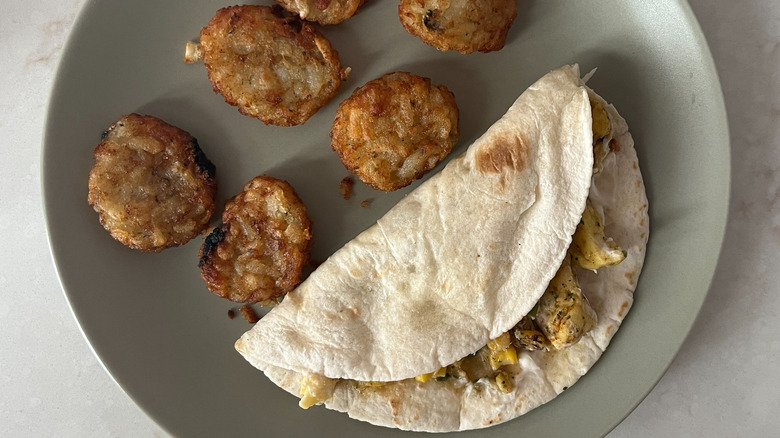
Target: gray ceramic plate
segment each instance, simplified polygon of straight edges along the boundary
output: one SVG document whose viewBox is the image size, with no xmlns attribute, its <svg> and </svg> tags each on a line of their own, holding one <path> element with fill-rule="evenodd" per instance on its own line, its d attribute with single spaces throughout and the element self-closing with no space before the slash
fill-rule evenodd
<svg viewBox="0 0 780 438">
<path fill-rule="evenodd" d="M 91 346 L 118 384 L 167 431 L 179 436 L 288 435 L 353 436 L 390 436 L 400 432 L 371 426 L 321 408 L 302 411 L 294 398 L 268 382 L 233 350 L 233 341 L 250 326 L 239 317 L 230 321 L 226 311 L 234 305 L 208 293 L 195 265 L 200 239 L 156 255 L 127 249 L 109 237 L 86 202 L 87 177 L 101 132 L 124 112 L 150 113 L 191 132 L 217 167 L 220 206 L 254 175 L 269 174 L 290 181 L 308 206 L 315 225 L 314 259 L 323 259 L 381 215 L 411 188 L 387 195 L 357 184 L 352 201 L 344 201 L 337 192 L 340 180 L 348 174 L 330 148 L 328 134 L 337 104 L 358 86 L 389 71 L 407 70 L 446 85 L 454 92 L 461 111 L 462 138 L 455 152 L 461 151 L 505 111 L 531 82 L 561 64 L 579 62 L 583 70 L 600 69 L 589 84 L 619 109 L 632 128 L 649 194 L 652 232 L 634 307 L 605 355 L 579 383 L 552 402 L 515 421 L 474 433 L 492 437 L 512 433 L 593 436 L 606 434 L 636 406 L 659 379 L 681 345 L 705 297 L 724 233 L 729 184 L 728 132 L 721 92 L 709 50 L 686 2 L 669 0 L 647 2 L 614 0 L 579 2 L 523 0 L 505 49 L 491 54 L 441 53 L 404 32 L 396 15 L 396 1 L 370 0 L 358 15 L 338 26 L 322 29 L 353 73 L 334 100 L 300 127 L 272 127 L 240 114 L 212 92 L 203 64 L 183 64 L 184 42 L 195 38 L 217 8 L 229 4 L 203 0 L 165 1 L 89 1 L 79 17 L 63 55 L 51 99 L 43 155 L 44 198 L 53 255 L 67 298 Z M 359 207 L 364 199 L 374 200 L 368 208 Z"/>
</svg>

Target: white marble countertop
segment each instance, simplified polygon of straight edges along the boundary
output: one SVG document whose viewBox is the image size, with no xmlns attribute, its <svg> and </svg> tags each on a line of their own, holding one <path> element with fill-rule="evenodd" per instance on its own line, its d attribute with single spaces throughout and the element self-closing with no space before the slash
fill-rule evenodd
<svg viewBox="0 0 780 438">
<path fill-rule="evenodd" d="M 690 0 L 713 52 L 722 83 L 730 121 L 733 163 L 730 218 L 717 272 L 706 302 L 686 342 L 664 377 L 639 407 L 611 433 L 609 437 L 700 436 L 775 436 L 780 428 L 780 341 L 771 337 L 780 331 L 780 274 L 776 257 L 780 252 L 780 28 L 780 3 L 776 0 Z M 0 187 L 0 233 L 4 240 L 0 278 L 0 419 L 0 436 L 166 436 L 164 432 L 109 378 L 85 342 L 62 294 L 50 256 L 41 202 L 40 179 L 41 140 L 48 95 L 60 51 L 83 0 L 5 0 L 0 8 L 0 125 L 2 176 Z"/>
</svg>

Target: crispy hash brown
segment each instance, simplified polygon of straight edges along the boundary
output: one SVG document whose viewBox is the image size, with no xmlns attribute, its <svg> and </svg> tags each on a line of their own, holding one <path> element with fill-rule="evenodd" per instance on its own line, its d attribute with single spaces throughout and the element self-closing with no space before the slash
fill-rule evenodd
<svg viewBox="0 0 780 438">
<path fill-rule="evenodd" d="M 317 22 L 323 25 L 336 24 L 341 22 L 353 16 L 366 0 L 275 0 L 289 11 L 298 15 L 304 20 Z"/>
<path fill-rule="evenodd" d="M 365 183 L 379 190 L 390 191 L 406 186 L 432 168 L 448 155 L 459 136 L 458 111 L 454 96 L 445 86 L 431 84 L 430 79 L 403 72 L 393 72 L 371 81 L 354 91 L 352 95 L 339 105 L 331 133 L 331 144 L 348 170 L 354 173 Z"/>
<path fill-rule="evenodd" d="M 187 61 L 194 61 L 202 57 L 215 92 L 222 94 L 226 102 L 237 107 L 242 114 L 257 118 L 268 124 L 287 126 L 302 124 L 334 96 L 341 82 L 348 75 L 349 69 L 342 69 L 337 53 L 325 37 L 310 24 L 288 14 L 279 6 L 242 5 L 220 9 L 201 32 L 199 46 L 188 45 Z"/>
<path fill-rule="evenodd" d="M 222 217 L 223 223 L 209 234 L 201 247 L 199 265 L 202 277 L 211 291 L 221 297 L 237 302 L 256 303 L 269 303 L 290 291 L 301 281 L 303 266 L 308 262 L 311 246 L 311 222 L 307 215 L 305 206 L 294 190 L 287 182 L 266 176 L 258 176 L 244 185 L 242 192 L 227 201 Z"/>
<path fill-rule="evenodd" d="M 517 14 L 516 0 L 401 0 L 398 11 L 401 22 L 408 32 L 422 39 L 426 43 L 442 51 L 455 50 L 466 55 L 476 51 L 487 52 L 499 50 L 504 46 L 508 31 Z"/>
<path fill-rule="evenodd" d="M 95 164 L 89 175 L 88 201 L 98 214 L 100 222 L 116 240 L 133 249 L 156 252 L 185 243 L 204 230 L 215 208 L 214 198 L 216 193 L 215 167 L 202 152 L 196 140 L 190 134 L 155 117 L 130 114 L 122 117 L 103 133 L 103 140 L 94 150 Z"/>
</svg>

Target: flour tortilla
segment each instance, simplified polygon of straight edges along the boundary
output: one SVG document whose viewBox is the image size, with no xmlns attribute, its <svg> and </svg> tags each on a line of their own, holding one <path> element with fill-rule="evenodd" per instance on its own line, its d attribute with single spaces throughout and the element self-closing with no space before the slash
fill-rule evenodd
<svg viewBox="0 0 780 438">
<path fill-rule="evenodd" d="M 607 156 L 589 188 L 589 197 L 594 206 L 605 215 L 605 232 L 627 251 L 627 258 L 619 265 L 602 269 L 597 273 L 581 270 L 577 272 L 579 284 L 598 316 L 597 325 L 575 345 L 560 351 L 521 352 L 519 362 L 510 369 L 515 389 L 507 395 L 488 383 L 473 384 L 455 378 L 440 382 L 431 379 L 424 383 L 409 379 L 392 382 L 380 387 L 367 387 L 352 380 L 339 380 L 332 398 L 324 403 L 328 408 L 348 413 L 350 417 L 380 425 L 410 430 L 440 432 L 480 428 L 512 419 L 550 400 L 577 381 L 595 363 L 609 343 L 632 304 L 632 297 L 643 262 L 648 233 L 647 200 L 631 137 L 625 122 L 612 107 L 584 86 L 575 67 L 564 67 L 550 75 L 564 74 L 570 82 L 589 93 L 592 98 L 604 104 L 612 122 L 612 134 L 620 149 Z M 268 364 L 262 357 L 257 358 L 245 338 L 251 338 L 254 329 L 236 343 L 236 348 L 278 385 L 297 396 L 304 372 Z M 592 143 L 590 113 L 588 119 L 580 122 L 587 126 L 589 136 L 587 140 L 588 152 Z M 483 346 L 486 340 L 460 355 L 459 359 Z M 532 86 L 531 90 L 546 89 L 537 85 L 546 82 L 548 75 Z M 482 144 L 479 139 L 470 149 Z M 427 372 L 419 369 L 416 374 Z"/>
<path fill-rule="evenodd" d="M 460 156 L 405 197 L 379 221 L 336 252 L 237 342 L 236 348 L 254 365 L 263 370 L 273 366 L 303 373 L 311 372 L 328 377 L 369 381 L 396 381 L 436 370 L 476 350 L 511 327 L 534 306 L 562 262 L 585 205 L 591 183 L 593 161 L 590 103 L 575 65 L 549 73 L 521 95 L 504 116 Z"/>
</svg>

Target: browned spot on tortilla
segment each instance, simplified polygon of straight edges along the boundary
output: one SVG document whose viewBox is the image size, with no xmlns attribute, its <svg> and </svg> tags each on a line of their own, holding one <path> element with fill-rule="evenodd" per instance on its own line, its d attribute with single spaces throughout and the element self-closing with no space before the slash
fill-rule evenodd
<svg viewBox="0 0 780 438">
<path fill-rule="evenodd" d="M 618 312 L 618 317 L 623 318 L 628 308 L 629 304 L 627 301 L 624 301 L 620 308 Z"/>
<path fill-rule="evenodd" d="M 646 235 L 647 234 L 643 232 L 643 233 L 640 234 L 640 238 L 643 239 L 645 239 Z"/>
<path fill-rule="evenodd" d="M 492 142 L 479 150 L 476 154 L 475 159 L 475 163 L 478 170 L 483 173 L 501 173 L 506 167 L 517 172 L 524 170 L 528 163 L 528 147 L 527 142 L 522 136 L 506 133 L 497 135 Z"/>
<path fill-rule="evenodd" d="M 627 272 L 625 275 L 631 285 L 635 284 L 634 283 L 634 272 Z"/>
<path fill-rule="evenodd" d="M 640 226 L 644 226 L 645 222 L 645 218 L 643 217 L 640 221 Z"/>
<path fill-rule="evenodd" d="M 615 329 L 615 325 L 614 324 L 610 324 L 612 325 L 607 326 L 605 331 L 606 335 L 610 335 L 611 332 Z"/>
<path fill-rule="evenodd" d="M 389 400 L 392 410 L 392 414 L 394 418 L 398 416 L 400 408 L 400 403 L 401 405 L 400 399 L 393 398 Z"/>
<path fill-rule="evenodd" d="M 638 166 L 636 161 L 635 160 L 632 164 L 632 168 L 635 170 L 637 170 Z"/>
<path fill-rule="evenodd" d="M 641 181 L 639 180 L 635 180 L 635 187 L 638 188 L 641 186 Z"/>
<path fill-rule="evenodd" d="M 487 420 L 486 421 L 484 424 L 486 426 L 494 424 L 500 423 L 502 419 L 502 416 L 500 412 L 499 412 L 497 416 L 491 419 Z"/>
</svg>

